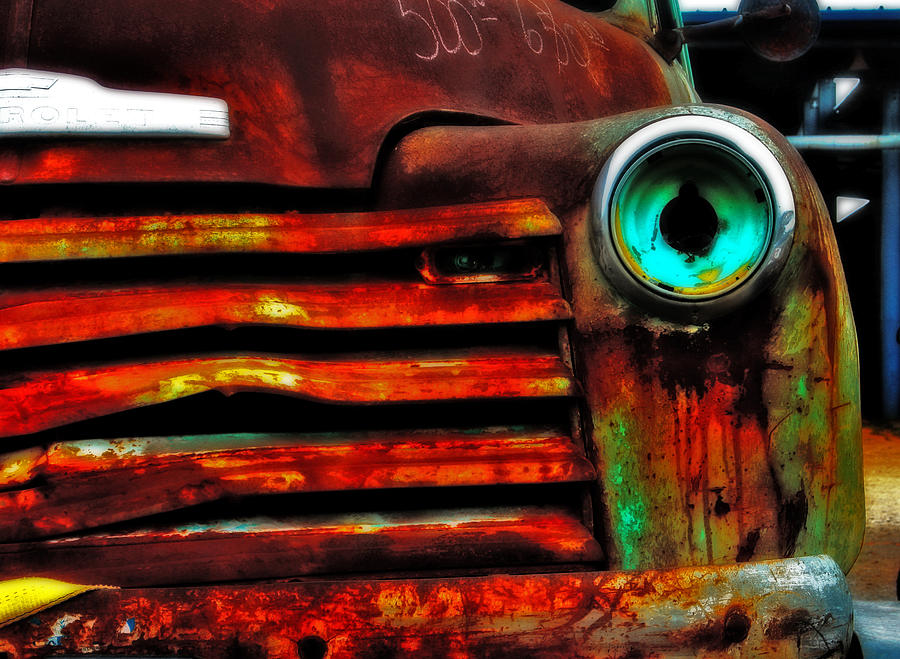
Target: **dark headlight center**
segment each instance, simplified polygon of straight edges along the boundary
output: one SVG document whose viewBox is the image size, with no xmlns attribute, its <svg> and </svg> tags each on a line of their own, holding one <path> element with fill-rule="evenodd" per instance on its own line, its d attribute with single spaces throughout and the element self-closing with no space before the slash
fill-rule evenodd
<svg viewBox="0 0 900 659">
<path fill-rule="evenodd" d="M 693 256 L 703 256 L 708 252 L 719 229 L 719 219 L 712 204 L 700 195 L 696 184 L 692 181 L 688 181 L 681 185 L 678 195 L 667 203 L 660 214 L 659 225 L 661 235 L 667 244 L 677 251 Z"/>
</svg>

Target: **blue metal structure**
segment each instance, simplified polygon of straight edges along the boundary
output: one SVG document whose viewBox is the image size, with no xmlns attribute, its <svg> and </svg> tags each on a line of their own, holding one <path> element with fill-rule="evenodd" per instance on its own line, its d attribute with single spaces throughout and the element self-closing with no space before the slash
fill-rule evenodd
<svg viewBox="0 0 900 659">
<path fill-rule="evenodd" d="M 882 8 L 867 9 L 838 9 L 826 8 L 821 11 L 820 17 L 823 22 L 894 21 L 900 21 L 900 8 Z M 736 15 L 736 8 L 710 11 L 712 10 L 682 10 L 682 16 L 684 24 L 689 25 L 699 24 L 730 17 Z M 682 3 L 683 8 L 686 3 Z"/>
<path fill-rule="evenodd" d="M 900 417 L 900 149 L 885 149 L 882 154 L 882 215 L 881 260 L 882 283 L 881 298 L 882 381 L 882 402 L 884 416 L 893 419 Z M 900 128 L 900 84 L 886 89 L 884 100 L 883 123 L 883 134 L 896 133 Z"/>
</svg>

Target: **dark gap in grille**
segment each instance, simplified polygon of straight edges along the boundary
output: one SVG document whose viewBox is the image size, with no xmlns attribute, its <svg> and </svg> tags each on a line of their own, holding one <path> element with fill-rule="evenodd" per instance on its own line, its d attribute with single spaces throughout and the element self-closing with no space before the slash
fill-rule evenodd
<svg viewBox="0 0 900 659">
<path fill-rule="evenodd" d="M 16 378 L 18 373 L 135 361 L 163 361 L 178 358 L 222 354 L 249 354 L 267 357 L 326 359 L 381 358 L 389 360 L 421 357 L 431 360 L 456 355 L 462 350 L 467 354 L 502 354 L 504 350 L 528 348 L 551 354 L 558 353 L 557 323 L 551 322 L 525 324 L 364 330 L 331 330 L 244 326 L 231 329 L 213 326 L 4 351 L 0 364 L 0 386 L 5 385 L 3 378 Z"/>
<path fill-rule="evenodd" d="M 491 567 L 435 568 L 429 569 L 427 575 L 428 579 L 449 579 L 488 576 L 499 574 L 508 575 L 534 575 L 568 573 L 583 573 L 587 569 L 601 571 L 609 569 L 608 561 L 605 559 L 595 564 L 575 563 L 557 563 L 542 565 L 524 565 Z M 421 570 L 398 570 L 387 573 L 381 572 L 364 571 L 349 573 L 333 573 L 325 572 L 312 575 L 275 579 L 251 580 L 233 580 L 221 583 L 225 585 L 306 583 L 323 581 L 388 580 L 421 579 L 423 575 Z M 60 659 L 94 659 L 93 654 L 75 657 L 61 656 Z"/>
<path fill-rule="evenodd" d="M 221 587 L 234 586 L 250 586 L 341 581 L 374 581 L 419 580 L 426 576 L 425 571 L 417 569 L 371 571 L 378 568 L 371 566 L 360 566 L 360 571 L 350 572 L 323 572 L 293 577 L 262 579 L 235 579 L 218 581 L 214 584 L 203 582 L 180 582 L 176 584 L 167 584 L 167 588 L 201 588 L 209 586 Z M 470 577 L 485 577 L 495 575 L 554 575 L 562 573 L 583 573 L 587 570 L 604 571 L 610 569 L 606 559 L 593 563 L 551 563 L 524 565 L 508 565 L 469 567 L 431 567 L 427 569 L 427 579 L 450 579 Z M 52 655 L 60 659 L 116 659 L 112 655 Z M 171 659 L 167 656 L 152 655 L 145 659 Z M 387 655 L 377 654 L 372 656 L 380 658 L 402 656 L 393 654 Z M 507 656 L 505 653 L 491 656 Z"/>
<path fill-rule="evenodd" d="M 13 291 L 20 290 L 36 291 L 41 289 L 63 287 L 105 287 L 123 289 L 135 286 L 209 284 L 264 284 L 277 285 L 313 283 L 319 285 L 398 283 L 408 282 L 423 283 L 423 278 L 418 269 L 422 248 L 413 248 L 327 254 L 242 253 L 169 255 L 98 259 L 77 259 L 28 263 L 0 263 L 0 288 Z M 521 258 L 491 272 L 500 275 L 506 274 L 517 275 L 527 269 L 521 261 L 528 255 L 527 267 L 538 264 L 546 273 L 547 265 L 544 255 L 550 250 L 547 240 L 537 239 L 527 243 L 533 248 L 516 255 Z M 466 257 L 472 250 L 491 255 L 505 253 L 509 245 L 522 245 L 521 241 L 488 241 L 481 243 L 442 248 L 444 254 L 462 253 Z"/>
<path fill-rule="evenodd" d="M 170 283 L 302 283 L 307 282 L 320 284 L 358 282 L 362 284 L 377 281 L 423 281 L 415 266 L 420 248 L 322 255 L 261 253 L 180 255 L 106 259 L 79 259 L 30 263 L 0 263 L 0 287 L 32 290 L 65 286 L 112 286 L 123 289 L 132 286 Z"/>
<path fill-rule="evenodd" d="M 558 399 L 519 399 L 362 406 L 325 404 L 291 397 L 256 393 L 240 393 L 227 397 L 216 392 L 208 392 L 154 406 L 139 408 L 84 421 L 16 438 L 2 439 L 2 451 L 11 451 L 28 446 L 84 439 L 109 439 L 142 436 L 169 436 L 236 433 L 297 433 L 407 430 L 437 428 L 467 430 L 473 428 L 537 426 L 558 428 L 561 434 L 569 434 L 568 415 L 569 401 Z"/>
<path fill-rule="evenodd" d="M 7 186 L 2 190 L 3 219 L 21 219 L 45 216 L 70 216 L 153 215 L 252 212 L 350 212 L 371 210 L 373 205 L 371 190 L 310 189 L 260 184 L 230 183 L 198 183 L 121 184 L 106 183 L 96 184 L 52 184 Z"/>
</svg>

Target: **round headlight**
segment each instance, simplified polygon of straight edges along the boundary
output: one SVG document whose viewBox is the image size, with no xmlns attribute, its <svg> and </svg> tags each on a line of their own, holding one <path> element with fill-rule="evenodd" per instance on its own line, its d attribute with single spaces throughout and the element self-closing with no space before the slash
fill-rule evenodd
<svg viewBox="0 0 900 659">
<path fill-rule="evenodd" d="M 593 200 L 594 246 L 602 269 L 622 293 L 636 301 L 677 315 L 712 316 L 728 311 L 760 290 L 780 271 L 792 241 L 794 222 L 794 203 L 789 181 L 775 157 L 761 141 L 746 130 L 718 118 L 680 115 L 649 124 L 625 140 L 613 153 L 602 170 L 595 187 Z"/>
</svg>

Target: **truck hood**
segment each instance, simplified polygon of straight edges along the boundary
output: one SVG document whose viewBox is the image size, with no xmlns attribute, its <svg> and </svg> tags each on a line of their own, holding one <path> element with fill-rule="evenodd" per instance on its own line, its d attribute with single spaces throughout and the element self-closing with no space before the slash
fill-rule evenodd
<svg viewBox="0 0 900 659">
<path fill-rule="evenodd" d="M 232 137 L 222 141 L 179 138 L 5 138 L 0 141 L 0 181 L 8 183 L 115 182 L 252 182 L 322 188 L 362 188 L 370 186 L 380 150 L 390 143 L 391 129 L 428 123 L 470 123 L 474 117 L 487 122 L 532 124 L 577 121 L 672 102 L 660 60 L 644 42 L 601 19 L 558 2 L 538 0 L 183 0 L 175 4 L 148 0 L 15 0 L 0 33 L 7 36 L 0 68 L 19 67 L 85 76 L 111 88 L 209 96 L 228 102 Z M 0 106 L 14 101 L 0 98 Z"/>
</svg>

